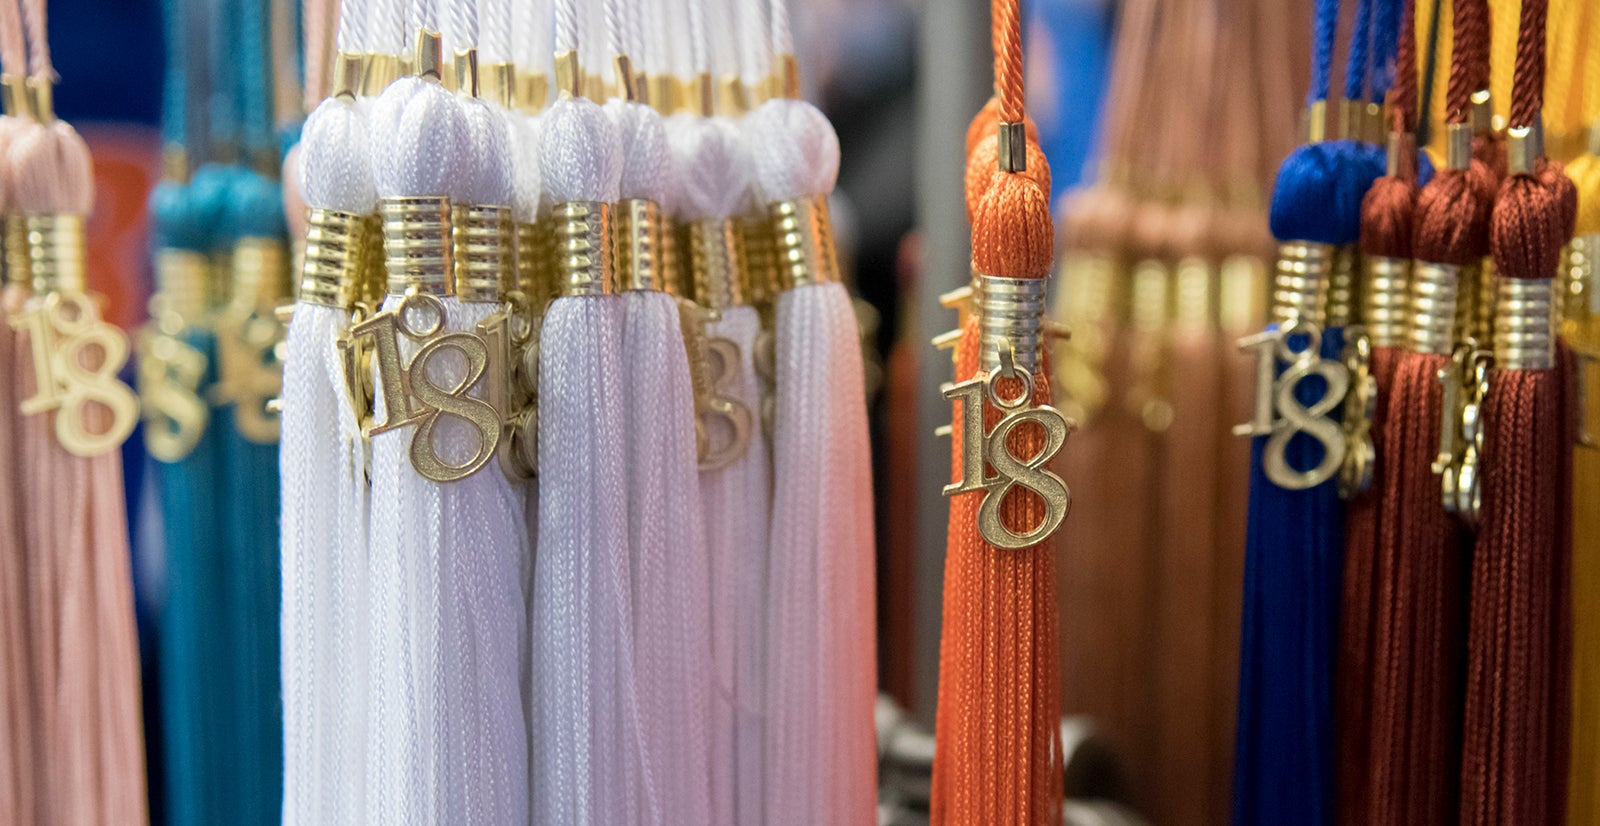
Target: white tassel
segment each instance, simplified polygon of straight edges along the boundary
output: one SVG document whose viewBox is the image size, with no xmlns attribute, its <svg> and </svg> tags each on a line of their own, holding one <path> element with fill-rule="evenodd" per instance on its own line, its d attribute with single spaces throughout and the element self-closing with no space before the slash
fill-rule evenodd
<svg viewBox="0 0 1600 826">
<path fill-rule="evenodd" d="M 541 337 L 539 393 L 540 522 L 535 577 L 534 659 L 536 687 L 534 821 L 535 825 L 660 823 L 660 813 L 649 806 L 655 798 L 641 758 L 638 701 L 633 670 L 633 611 L 629 587 L 628 518 L 621 354 L 622 308 L 614 296 L 585 295 L 556 298 L 547 311 Z M 554 203 L 617 201 L 622 163 L 617 131 L 601 107 L 583 98 L 563 98 L 541 118 L 541 174 L 547 197 Z M 570 0 L 557 5 L 557 49 L 576 47 L 577 11 Z"/>
<path fill-rule="evenodd" d="M 707 730 L 712 697 L 710 575 L 698 487 L 693 392 L 675 298 L 656 290 L 631 290 L 624 293 L 623 381 L 626 409 L 629 538 L 635 612 L 635 661 L 649 771 L 659 796 L 660 815 L 664 823 L 711 823 Z M 624 157 L 620 196 L 659 203 L 669 187 L 672 158 L 661 116 L 645 104 L 613 100 L 604 107 L 618 127 Z"/>
<path fill-rule="evenodd" d="M 452 557 L 445 546 L 470 516 L 466 508 L 445 493 L 445 486 L 427 481 L 414 470 L 408 457 L 413 428 L 376 435 L 372 440 L 373 474 L 369 564 L 369 605 L 371 653 L 366 807 L 369 822 L 435 824 L 464 822 L 453 818 L 445 785 L 459 767 L 448 765 L 446 722 L 449 714 L 443 646 L 457 644 L 453 634 L 464 622 L 444 591 L 444 567 Z M 375 101 L 369 116 L 371 158 L 379 197 L 451 195 L 470 174 L 471 132 L 459 104 L 439 84 L 408 76 L 395 81 Z M 462 451 L 462 433 L 442 426 L 438 441 L 444 454 Z M 461 302 L 444 298 L 448 327 L 460 329 Z M 430 9 L 417 20 L 417 28 L 435 29 Z M 411 359 L 417 347 L 402 340 L 402 358 Z M 401 300 L 391 294 L 382 309 L 394 310 Z"/>
<path fill-rule="evenodd" d="M 726 468 L 702 473 L 700 482 L 712 570 L 713 644 L 719 685 L 713 708 L 714 788 L 730 792 L 714 800 L 718 822 L 761 824 L 765 802 L 764 754 L 767 710 L 769 525 L 772 496 L 771 463 L 766 441 L 758 431 L 751 436 L 746 454 Z M 732 379 L 725 381 L 720 390 L 753 412 L 760 409 L 760 389 L 753 358 L 755 340 L 760 332 L 760 316 L 753 307 L 741 306 L 724 309 L 721 320 L 708 325 L 707 336 L 729 339 L 738 349 L 739 361 Z M 712 433 L 712 443 L 723 443 L 729 434 Z M 723 775 L 731 778 L 725 785 L 715 781 Z"/>
<path fill-rule="evenodd" d="M 342 360 L 334 342 L 350 321 L 347 310 L 304 302 L 297 306 L 288 331 L 280 447 L 283 591 L 281 640 L 285 738 L 284 818 L 286 823 L 361 822 L 366 723 L 366 530 L 368 494 L 359 424 L 345 398 Z M 370 213 L 376 200 L 367 153 L 366 123 L 354 101 L 332 98 L 321 103 L 306 120 L 301 143 L 302 192 L 313 207 L 357 214 Z"/>
<path fill-rule="evenodd" d="M 876 764 L 872 717 L 876 683 L 873 576 L 874 543 L 870 471 L 859 333 L 848 295 L 840 283 L 799 286 L 780 294 L 777 306 L 776 368 L 777 376 L 773 468 L 775 481 L 772 526 L 768 763 L 767 825 L 871 822 L 875 806 Z M 746 132 L 755 155 L 758 188 L 767 203 L 828 194 L 838 170 L 838 140 L 824 115 L 804 101 L 776 99 L 766 102 L 746 117 Z"/>
<path fill-rule="evenodd" d="M 443 488 L 445 506 L 456 522 L 445 526 L 443 570 L 448 616 L 459 622 L 444 647 L 449 694 L 449 824 L 525 824 L 528 819 L 528 724 L 522 693 L 522 660 L 529 656 L 526 641 L 526 600 L 521 574 L 531 552 L 526 526 L 526 489 L 521 483 L 511 483 L 495 464 Z M 511 206 L 516 197 L 507 114 L 485 100 L 460 96 L 459 102 L 471 136 L 470 168 L 462 189 L 452 193 L 458 203 Z M 452 312 L 451 327 L 469 331 L 502 308 L 501 303 L 462 303 L 459 317 Z M 461 48 L 471 48 L 477 39 L 475 3 L 455 2 L 452 19 L 466 24 L 456 40 Z M 509 6 L 483 4 L 506 16 L 490 15 L 497 44 L 509 37 Z"/>
</svg>

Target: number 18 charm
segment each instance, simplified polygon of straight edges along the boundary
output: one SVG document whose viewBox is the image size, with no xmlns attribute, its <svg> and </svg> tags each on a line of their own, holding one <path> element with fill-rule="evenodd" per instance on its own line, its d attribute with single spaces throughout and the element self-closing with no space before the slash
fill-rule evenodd
<svg viewBox="0 0 1600 826">
<path fill-rule="evenodd" d="M 1006 399 L 995 387 L 1003 377 L 1000 371 L 945 388 L 944 397 L 961 402 L 961 479 L 942 491 L 947 496 L 976 491 L 986 492 L 978 513 L 978 528 L 985 541 L 998 548 L 1012 550 L 1026 548 L 1044 541 L 1061 525 L 1070 509 L 1070 492 L 1063 480 L 1046 467 L 1066 442 L 1070 427 L 1064 415 L 1049 405 L 1029 406 L 1034 396 L 1033 378 L 1026 372 L 1018 369 L 1014 375 L 1022 381 L 1022 393 Z M 1035 493 L 1044 503 L 1044 514 L 1036 526 L 1020 533 L 1009 528 L 1000 517 L 1001 504 L 1017 485 Z M 1030 423 L 1042 429 L 1045 438 L 1042 447 L 1029 458 L 1013 455 L 1008 440 L 1017 427 Z M 984 432 L 984 397 L 1004 414 L 994 427 Z"/>
<path fill-rule="evenodd" d="M 1326 482 L 1341 471 L 1347 451 L 1346 435 L 1341 425 L 1328 415 L 1342 405 L 1350 385 L 1350 370 L 1341 362 L 1320 357 L 1321 329 L 1313 324 L 1297 321 L 1279 330 L 1271 330 L 1240 340 L 1240 349 L 1257 353 L 1255 414 L 1249 422 L 1234 427 L 1235 436 L 1269 436 L 1263 452 L 1263 468 L 1267 478 L 1282 489 L 1305 490 Z M 1294 435 L 1303 434 L 1321 444 L 1323 455 L 1316 467 L 1303 471 L 1292 465 L 1286 452 Z M 1321 378 L 1325 386 L 1321 398 L 1308 405 L 1301 402 L 1296 393 L 1300 383 L 1313 376 Z M 1274 376 L 1277 361 L 1289 362 L 1282 374 Z M 1304 348 L 1296 350 L 1290 342 L 1305 337 Z"/>
<path fill-rule="evenodd" d="M 42 302 L 9 320 L 12 327 L 28 335 L 36 392 L 20 402 L 19 409 L 24 416 L 54 411 L 54 431 L 61 446 L 75 456 L 86 457 L 103 454 L 119 447 L 131 433 L 139 417 L 139 402 L 131 389 L 116 377 L 128 358 L 129 342 L 120 329 L 100 319 L 98 310 L 90 297 L 74 292 L 50 293 Z M 85 362 L 84 353 L 100 356 L 93 366 Z M 91 412 L 91 404 L 107 412 Z"/>
</svg>

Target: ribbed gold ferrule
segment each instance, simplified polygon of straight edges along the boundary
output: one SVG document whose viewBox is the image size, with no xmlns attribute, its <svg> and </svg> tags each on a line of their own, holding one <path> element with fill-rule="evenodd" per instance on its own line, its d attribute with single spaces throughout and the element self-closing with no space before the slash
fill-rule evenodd
<svg viewBox="0 0 1600 826">
<path fill-rule="evenodd" d="M 1327 319 L 1327 289 L 1335 251 L 1332 245 L 1302 241 L 1290 241 L 1279 244 L 1276 271 L 1273 287 L 1273 319 L 1281 325 L 1297 319 L 1324 326 Z"/>
<path fill-rule="evenodd" d="M 388 275 L 382 214 L 374 213 L 365 217 L 365 237 L 367 251 L 364 258 L 364 266 L 354 272 L 354 284 L 352 295 L 358 304 L 376 311 L 388 292 Z"/>
<path fill-rule="evenodd" d="M 299 298 L 302 302 L 338 308 L 348 308 L 355 302 L 355 293 L 363 271 L 371 265 L 367 258 L 371 250 L 369 216 L 331 210 L 309 209 L 308 213 Z"/>
<path fill-rule="evenodd" d="M 1564 314 L 1566 318 L 1581 319 L 1600 316 L 1600 285 L 1596 285 L 1596 276 L 1600 271 L 1596 264 L 1596 257 L 1600 255 L 1600 233 L 1575 236 L 1566 249 L 1565 276 L 1567 291 Z"/>
<path fill-rule="evenodd" d="M 789 289 L 816 283 L 834 282 L 839 280 L 837 260 L 826 199 L 820 196 L 811 199 L 784 201 L 769 205 L 778 261 L 780 289 Z"/>
<path fill-rule="evenodd" d="M 155 257 L 154 271 L 157 291 L 165 303 L 166 308 L 186 321 L 193 322 L 198 320 L 205 314 L 207 307 L 206 295 L 209 263 L 202 253 L 184 249 L 164 248 L 158 250 Z"/>
<path fill-rule="evenodd" d="M 1493 350 L 1497 368 L 1517 370 L 1549 369 L 1554 363 L 1554 300 L 1555 286 L 1552 279 L 1498 278 L 1497 283 L 1497 310 L 1495 316 Z"/>
<path fill-rule="evenodd" d="M 83 216 L 68 214 L 23 215 L 26 234 L 30 279 L 34 293 L 40 295 L 60 291 L 82 293 L 85 289 L 85 242 Z"/>
<path fill-rule="evenodd" d="M 517 270 L 517 283 L 535 312 L 541 312 L 554 296 L 551 256 L 550 237 L 546 223 L 542 222 L 517 222 L 515 226 Z"/>
<path fill-rule="evenodd" d="M 690 249 L 695 301 L 706 309 L 718 311 L 744 303 L 740 281 L 740 235 L 733 219 L 705 219 L 690 223 Z"/>
<path fill-rule="evenodd" d="M 773 301 L 778 290 L 778 266 L 776 242 L 771 223 L 757 216 L 746 216 L 738 220 L 744 250 L 742 279 L 741 286 L 747 303 L 753 306 L 766 306 Z"/>
<path fill-rule="evenodd" d="M 1412 351 L 1424 354 L 1447 355 L 1453 350 L 1461 267 L 1417 260 L 1412 267 L 1409 290 L 1410 296 L 1410 325 L 1408 335 Z"/>
<path fill-rule="evenodd" d="M 976 293 L 980 330 L 980 369 L 988 373 L 1001 367 L 1001 345 L 1009 345 L 1017 368 L 1031 373 L 1036 372 L 1041 344 L 1042 316 L 1045 308 L 1047 279 L 1024 278 L 1020 279 L 985 275 L 977 277 L 981 287 Z"/>
<path fill-rule="evenodd" d="M 660 291 L 664 289 L 659 254 L 662 233 L 661 210 L 656 202 L 640 199 L 624 199 L 616 204 L 613 213 L 612 230 L 614 247 L 613 255 L 619 289 L 623 291 L 636 290 Z"/>
<path fill-rule="evenodd" d="M 402 295 L 411 289 L 437 296 L 453 295 L 454 274 L 451 203 L 447 197 L 397 197 L 380 199 L 379 211 L 383 221 L 387 290 L 390 295 Z"/>
<path fill-rule="evenodd" d="M 1342 245 L 1336 248 L 1329 274 L 1326 305 L 1327 327 L 1347 327 L 1353 320 L 1358 298 L 1358 283 L 1359 253 L 1355 245 Z"/>
<path fill-rule="evenodd" d="M 451 208 L 454 293 L 461 301 L 471 303 L 496 303 L 502 300 L 514 266 L 514 243 L 512 210 L 508 207 L 492 205 L 457 205 Z"/>
<path fill-rule="evenodd" d="M 563 296 L 614 294 L 612 250 L 610 239 L 610 205 L 602 202 L 575 201 L 558 204 L 552 210 L 551 227 L 554 245 L 558 295 Z"/>
<path fill-rule="evenodd" d="M 243 311 L 253 311 L 269 316 L 290 292 L 288 257 L 287 249 L 281 239 L 266 237 L 245 237 L 235 243 L 232 259 L 233 279 L 231 305 Z"/>
<path fill-rule="evenodd" d="M 1179 260 L 1174 275 L 1174 304 L 1172 320 L 1177 327 L 1190 331 L 1199 331 L 1209 329 L 1214 325 L 1217 315 L 1215 304 L 1215 270 L 1205 258 L 1192 256 Z"/>
<path fill-rule="evenodd" d="M 674 296 L 688 297 L 688 292 L 685 288 L 686 279 L 684 273 L 686 265 L 687 244 L 680 244 L 680 237 L 683 227 L 663 210 L 660 214 L 660 226 L 658 235 L 657 266 L 660 276 L 660 289 Z"/>
<path fill-rule="evenodd" d="M 1409 259 L 1363 256 L 1366 283 L 1363 293 L 1362 319 L 1373 347 L 1396 347 L 1404 345 L 1408 330 L 1407 311 Z"/>
<path fill-rule="evenodd" d="M 26 224 L 22 215 L 13 214 L 5 217 L 5 259 L 4 266 L 6 283 L 19 285 L 31 290 L 31 266 L 29 260 Z"/>
</svg>

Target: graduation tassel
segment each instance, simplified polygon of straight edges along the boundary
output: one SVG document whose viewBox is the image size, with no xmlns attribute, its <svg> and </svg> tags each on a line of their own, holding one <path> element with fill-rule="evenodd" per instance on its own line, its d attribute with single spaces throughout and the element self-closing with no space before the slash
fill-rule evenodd
<svg viewBox="0 0 1600 826">
<path fill-rule="evenodd" d="M 633 574 L 635 668 L 647 769 L 655 787 L 655 812 L 664 822 L 721 823 L 711 816 L 710 752 L 716 677 L 713 667 L 712 559 L 707 546 L 697 468 L 704 421 L 684 339 L 701 355 L 703 322 L 690 307 L 681 322 L 678 302 L 663 289 L 665 282 L 656 254 L 662 232 L 661 205 L 673 183 L 674 159 L 661 114 L 641 101 L 633 59 L 642 44 L 627 35 L 642 30 L 642 4 L 607 0 L 606 27 L 619 95 L 604 104 L 622 142 L 621 197 L 611 206 L 617 287 L 622 294 L 622 384 L 626 441 L 628 544 Z M 724 242 L 732 237 L 716 216 L 729 214 L 745 192 L 739 132 L 731 121 L 719 119 L 696 126 L 680 174 L 680 197 L 701 208 Z M 700 56 L 706 54 L 705 18 L 696 0 L 690 4 L 691 40 Z"/>
<path fill-rule="evenodd" d="M 642 812 L 658 818 L 657 796 L 639 749 L 641 700 L 634 669 L 634 607 L 630 588 L 629 515 L 622 356 L 623 302 L 616 298 L 610 230 L 611 204 L 618 200 L 624 164 L 620 135 L 602 107 L 583 95 L 579 57 L 579 8 L 575 0 L 557 0 L 555 7 L 555 77 L 559 98 L 541 117 L 541 181 L 551 205 L 548 219 L 555 241 L 558 294 L 545 313 L 539 348 L 539 530 L 534 581 L 533 654 L 536 662 L 534 743 L 533 824 L 639 822 Z"/>
<path fill-rule="evenodd" d="M 1043 157 L 1027 144 L 1022 105 L 1020 21 L 1016 4 L 996 3 L 996 80 L 1000 98 L 991 181 L 972 209 L 976 312 L 964 323 L 956 354 L 957 383 L 944 394 L 958 403 L 953 426 L 953 482 L 944 491 L 953 495 L 947 563 L 932 814 L 935 824 L 1055 822 L 1060 816 L 1057 663 L 1051 535 L 1065 517 L 1069 500 L 1065 485 L 1046 468 L 1066 439 L 1068 422 L 1049 405 L 1050 391 L 1040 352 L 1043 288 L 1054 248 L 1046 197 L 1048 173 Z M 969 177 L 983 154 L 980 143 L 969 155 Z"/>
<path fill-rule="evenodd" d="M 27 261 L 33 295 L 20 312 L 7 318 L 30 362 L 22 372 L 18 410 L 30 424 L 48 426 L 22 435 L 34 439 L 40 460 L 29 493 L 43 510 L 41 553 L 29 561 L 49 559 L 48 592 L 35 590 L 28 600 L 35 619 L 49 613 L 49 640 L 33 639 L 53 661 L 39 661 L 31 670 L 47 679 L 39 685 L 54 692 L 50 715 L 42 720 L 44 791 L 50 820 L 83 824 L 142 823 L 146 820 L 143 740 L 131 578 L 120 448 L 138 420 L 138 397 L 116 377 L 128 357 L 128 340 L 120 330 L 101 319 L 97 297 L 87 293 L 84 228 L 94 197 L 91 159 L 84 141 L 70 125 L 55 118 L 51 96 L 56 76 L 49 54 L 45 2 L 32 0 L 23 7 L 29 54 L 28 104 L 32 121 L 17 132 L 7 150 L 13 206 L 11 238 L 28 244 L 13 261 Z"/>
<path fill-rule="evenodd" d="M 876 771 L 872 724 L 876 685 L 875 639 L 868 633 L 874 613 L 872 497 L 859 332 L 849 296 L 840 283 L 826 200 L 838 173 L 838 141 L 831 125 L 817 108 L 800 99 L 786 6 L 775 2 L 771 16 L 773 49 L 784 69 L 784 95 L 767 101 L 745 116 L 746 138 L 755 156 L 756 186 L 778 239 L 781 292 L 776 301 L 773 513 L 769 581 L 769 717 L 766 759 L 769 770 L 766 822 L 770 825 L 869 821 L 875 808 Z"/>
<path fill-rule="evenodd" d="M 1350 452 L 1337 413 L 1352 379 L 1342 359 L 1353 284 L 1348 252 L 1337 249 L 1358 239 L 1361 201 L 1376 173 L 1355 140 L 1323 141 L 1331 48 L 1338 15 L 1338 0 L 1320 0 L 1316 8 L 1315 45 L 1308 121 L 1310 142 L 1295 150 L 1281 165 L 1269 215 L 1272 231 L 1279 240 L 1279 258 L 1274 290 L 1274 327 L 1239 343 L 1257 358 L 1256 415 L 1234 432 L 1253 437 L 1234 785 L 1234 824 L 1331 823 L 1334 813 L 1333 787 L 1332 677 L 1343 552 L 1343 516 L 1338 479 Z M 1365 65 L 1352 54 L 1353 69 Z M 1365 1 L 1357 15 L 1369 14 Z"/>
<path fill-rule="evenodd" d="M 50 702 L 36 687 L 39 675 L 32 650 L 40 644 L 29 612 L 40 594 L 29 594 L 36 568 L 48 560 L 48 550 L 38 539 L 37 525 L 29 525 L 30 499 L 26 495 L 31 453 L 17 406 L 21 396 L 20 376 L 28 362 L 27 341 L 9 325 L 10 318 L 23 311 L 29 285 L 26 268 L 12 264 L 18 251 L 9 248 L 20 241 L 14 237 L 3 239 L 7 247 L 0 287 L 0 359 L 5 375 L 0 377 L 0 455 L 15 457 L 0 474 L 0 548 L 8 549 L 0 555 L 0 716 L 0 811 L 10 812 L 20 822 L 37 822 L 44 819 L 42 741 L 36 732 Z M 26 49 L 19 6 L 14 2 L 0 3 L 0 89 L 5 111 L 0 117 L 0 159 L 23 123 L 18 107 L 25 103 Z M 0 214 L 10 215 L 12 195 L 8 164 L 0 163 Z"/>
<path fill-rule="evenodd" d="M 242 0 L 234 10 L 239 35 L 229 50 L 241 65 L 234 95 L 241 113 L 241 164 L 235 171 L 220 229 L 232 247 L 223 291 L 231 295 L 216 317 L 218 382 L 213 389 L 222 468 L 219 491 L 228 505 L 221 509 L 223 584 L 228 656 L 229 750 L 225 819 L 241 824 L 276 824 L 282 821 L 282 745 L 278 622 L 280 606 L 278 441 L 281 422 L 272 401 L 281 394 L 283 324 L 276 319 L 276 308 L 289 294 L 285 220 L 281 185 L 258 170 L 277 171 L 281 161 L 273 120 L 269 10 L 264 0 Z"/>
<path fill-rule="evenodd" d="M 1474 519 L 1469 506 L 1441 505 L 1441 486 L 1475 472 L 1477 458 L 1441 442 L 1440 417 L 1459 416 L 1458 393 L 1476 345 L 1457 341 L 1457 318 L 1467 309 L 1478 263 L 1487 252 L 1487 220 L 1493 200 L 1494 171 L 1472 156 L 1472 94 L 1487 70 L 1479 64 L 1487 7 L 1469 0 L 1456 5 L 1453 59 L 1447 104 L 1449 163 L 1421 188 L 1414 206 L 1405 346 L 1395 358 L 1390 395 L 1376 437 L 1381 447 L 1377 488 L 1381 496 L 1368 609 L 1371 629 L 1368 669 L 1340 677 L 1359 685 L 1369 722 L 1350 719 L 1351 738 L 1341 764 L 1359 760 L 1365 769 L 1342 777 L 1346 816 L 1379 823 L 1446 823 L 1455 820 L 1459 732 L 1466 554 L 1461 525 Z M 1403 204 L 1403 190 L 1383 182 L 1369 196 L 1373 242 L 1403 252 L 1397 211 L 1386 219 L 1377 213 L 1386 198 Z M 1346 604 L 1353 621 L 1359 608 Z M 1380 258 L 1373 275 L 1383 278 Z"/>
<path fill-rule="evenodd" d="M 1491 223 L 1491 243 L 1497 271 L 1492 375 L 1474 380 L 1483 397 L 1484 425 L 1481 525 L 1472 562 L 1464 746 L 1461 781 L 1461 823 L 1562 823 L 1565 819 L 1568 687 L 1565 594 L 1568 554 L 1560 522 L 1568 493 L 1563 466 L 1568 455 L 1562 384 L 1553 338 L 1554 282 L 1562 245 L 1572 234 L 1577 194 L 1558 162 L 1543 157 L 1541 121 L 1547 5 L 1544 0 L 1526 0 L 1522 3 L 1507 142 L 1508 176 L 1500 185 Z"/>
<path fill-rule="evenodd" d="M 727 5 L 726 32 L 736 19 L 739 61 L 720 60 L 720 116 L 705 118 L 707 100 L 674 147 L 682 152 L 677 190 L 682 219 L 689 223 L 693 305 L 681 305 L 688 319 L 704 317 L 703 333 L 689 344 L 699 355 L 700 384 L 696 396 L 704 442 L 700 481 L 712 575 L 713 655 L 717 677 L 712 714 L 711 774 L 713 823 L 763 823 L 769 771 L 784 771 L 765 762 L 769 676 L 769 544 L 772 491 L 770 433 L 758 419 L 763 393 L 755 362 L 758 337 L 771 338 L 761 316 L 770 306 L 776 273 L 775 242 L 754 190 L 755 158 L 730 118 L 744 113 L 744 91 L 761 90 L 770 77 L 770 14 L 766 0 Z M 718 131 L 728 126 L 733 143 L 724 144 Z M 726 161 L 716 169 L 719 153 Z"/>
<path fill-rule="evenodd" d="M 282 677 L 284 713 L 284 823 L 363 822 L 367 723 L 367 529 L 369 514 L 368 449 L 361 432 L 370 399 L 357 380 L 362 365 L 336 346 L 352 322 L 375 311 L 381 290 L 381 262 L 376 260 L 376 197 L 368 154 L 367 121 L 358 95 L 371 95 L 362 85 L 375 62 L 366 52 L 382 44 L 366 40 L 371 5 L 363 0 L 343 0 L 339 7 L 338 48 L 329 97 L 319 103 L 306 120 L 299 145 L 300 188 L 307 204 L 304 257 L 298 299 L 287 331 L 279 464 L 281 477 Z"/>
</svg>

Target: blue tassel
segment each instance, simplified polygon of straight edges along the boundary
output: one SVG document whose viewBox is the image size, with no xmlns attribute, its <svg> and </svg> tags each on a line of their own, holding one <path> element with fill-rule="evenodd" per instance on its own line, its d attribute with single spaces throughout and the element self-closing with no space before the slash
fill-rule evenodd
<svg viewBox="0 0 1600 826">
<path fill-rule="evenodd" d="M 241 826 L 268 826 L 281 822 L 283 758 L 281 694 L 279 690 L 279 611 L 280 603 L 278 446 L 249 441 L 236 427 L 236 407 L 229 405 L 217 409 L 215 425 L 222 455 L 221 503 L 222 556 L 227 597 L 228 665 L 231 687 L 228 727 L 234 738 L 227 770 L 231 795 L 227 822 Z M 236 169 L 221 231 L 228 239 L 265 238 L 282 241 L 287 234 L 279 185 L 256 173 Z"/>
<path fill-rule="evenodd" d="M 1257 437 L 1253 442 L 1243 612 L 1242 649 L 1235 756 L 1233 823 L 1237 826 L 1327 826 L 1332 823 L 1332 670 L 1342 576 L 1343 508 L 1334 480 L 1302 492 L 1280 488 L 1266 477 L 1261 463 L 1267 437 Z M 1291 438 L 1285 454 L 1294 469 L 1309 469 L 1321 462 L 1323 447 L 1303 434 Z M 1314 375 L 1297 386 L 1297 398 L 1307 406 L 1323 396 L 1327 386 Z M 1343 348 L 1343 331 L 1338 329 L 1324 332 L 1321 355 L 1338 359 Z"/>
</svg>

